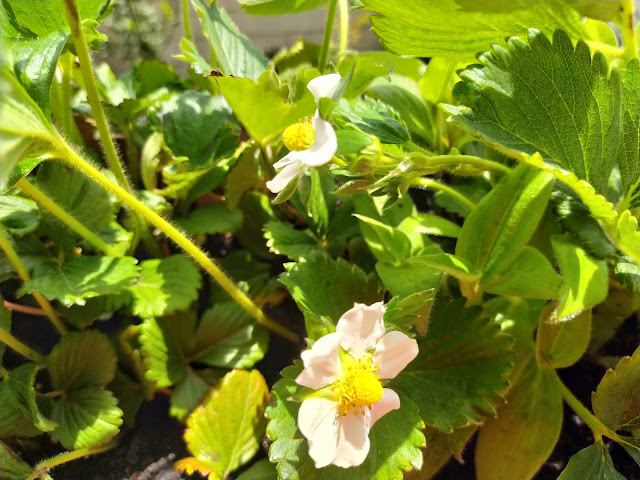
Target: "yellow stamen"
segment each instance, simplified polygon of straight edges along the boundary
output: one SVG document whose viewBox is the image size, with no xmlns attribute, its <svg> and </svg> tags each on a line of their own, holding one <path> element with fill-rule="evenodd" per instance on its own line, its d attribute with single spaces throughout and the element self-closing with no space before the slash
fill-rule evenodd
<svg viewBox="0 0 640 480">
<path fill-rule="evenodd" d="M 292 151 L 300 151 L 308 149 L 313 144 L 315 136 L 314 129 L 309 119 L 305 118 L 305 120 L 287 127 L 283 134 L 283 142 L 288 149 Z"/>
<path fill-rule="evenodd" d="M 382 384 L 380 383 L 379 376 L 373 374 L 379 370 L 379 366 L 372 366 L 370 356 L 366 355 L 365 357 L 347 367 L 342 378 L 334 384 L 337 389 L 339 397 L 338 401 L 339 413 L 342 416 L 354 410 L 356 414 L 360 413 L 364 413 L 364 407 L 371 408 L 371 405 L 378 402 L 382 398 L 383 392 Z"/>
</svg>

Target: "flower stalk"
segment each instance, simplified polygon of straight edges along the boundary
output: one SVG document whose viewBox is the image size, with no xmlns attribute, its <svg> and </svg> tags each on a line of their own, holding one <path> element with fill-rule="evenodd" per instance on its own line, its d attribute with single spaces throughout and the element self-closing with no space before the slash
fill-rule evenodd
<svg viewBox="0 0 640 480">
<path fill-rule="evenodd" d="M 418 187 L 423 187 L 432 188 L 443 192 L 454 198 L 463 204 L 470 212 L 475 208 L 475 204 L 458 192 L 452 188 L 446 185 L 440 183 L 434 180 L 428 178 L 420 177 L 412 180 L 411 185 Z"/>
<path fill-rule="evenodd" d="M 16 338 L 8 331 L 0 327 L 0 341 L 21 355 L 39 365 L 44 365 L 46 362 L 46 358 L 42 355 L 26 345 Z"/>
<path fill-rule="evenodd" d="M 318 68 L 321 72 L 325 71 L 327 64 L 332 36 L 334 23 L 338 0 L 330 0 L 326 24 L 324 34 L 323 42 L 322 44 L 318 62 Z"/>
</svg>

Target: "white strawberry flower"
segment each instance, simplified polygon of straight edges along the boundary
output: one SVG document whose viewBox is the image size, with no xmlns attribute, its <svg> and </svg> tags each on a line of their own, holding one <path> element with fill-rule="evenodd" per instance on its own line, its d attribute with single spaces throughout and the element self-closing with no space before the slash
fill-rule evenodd
<svg viewBox="0 0 640 480">
<path fill-rule="evenodd" d="M 334 130 L 330 123 L 320 117 L 318 109 L 315 114 L 310 120 L 306 119 L 296 124 L 287 127 L 283 134 L 283 142 L 290 151 L 287 155 L 273 165 L 276 169 L 283 168 L 274 178 L 266 183 L 267 188 L 274 193 L 280 192 L 294 178 L 303 173 L 306 167 L 316 167 L 328 163 L 333 157 L 337 149 L 337 138 Z M 340 75 L 336 73 L 317 77 L 310 81 L 307 86 L 316 100 L 316 105 L 324 97 L 332 98 L 341 80 Z"/>
<path fill-rule="evenodd" d="M 342 315 L 336 326 L 336 331 L 318 339 L 310 350 L 304 351 L 301 356 L 305 367 L 295 380 L 299 385 L 317 390 L 303 401 L 298 414 L 298 428 L 309 443 L 309 454 L 314 461 L 317 469 L 331 464 L 345 468 L 357 466 L 363 463 L 370 449 L 369 433 L 375 422 L 387 413 L 400 407 L 400 399 L 392 389 L 382 387 L 381 379 L 392 379 L 412 361 L 418 353 L 417 342 L 403 333 L 396 331 L 385 333 L 383 318 L 385 307 L 381 301 L 370 306 L 359 304 Z"/>
</svg>

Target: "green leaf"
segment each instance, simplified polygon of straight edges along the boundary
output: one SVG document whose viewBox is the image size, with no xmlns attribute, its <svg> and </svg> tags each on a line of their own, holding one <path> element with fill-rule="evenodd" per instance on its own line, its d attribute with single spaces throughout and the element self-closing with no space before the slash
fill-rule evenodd
<svg viewBox="0 0 640 480">
<path fill-rule="evenodd" d="M 108 388 L 118 400 L 118 406 L 123 412 L 123 420 L 126 426 L 131 427 L 135 426 L 135 420 L 138 412 L 145 399 L 145 393 L 142 385 L 118 369 L 114 378 L 109 384 Z"/>
<path fill-rule="evenodd" d="M 293 381 L 303 368 L 299 365 L 288 367 L 281 372 L 283 378 L 274 385 L 272 392 L 273 400 L 266 410 L 266 414 L 270 421 L 267 427 L 267 435 L 272 442 L 269 452 L 270 461 L 277 463 L 278 477 L 293 480 L 312 480 L 316 479 L 333 480 L 381 480 L 402 478 L 403 473 L 413 468 L 421 468 L 422 457 L 419 447 L 424 446 L 424 437 L 420 430 L 425 426 L 420 419 L 415 404 L 400 392 L 400 408 L 392 411 L 378 420 L 369 433 L 370 447 L 369 455 L 360 466 L 346 469 L 331 466 L 317 470 L 308 454 L 308 446 L 297 429 L 297 417 L 300 404 L 289 399 L 302 388 Z"/>
<path fill-rule="evenodd" d="M 597 51 L 592 58 L 588 47 L 582 40 L 574 47 L 567 33 L 558 30 L 553 35 L 553 46 L 542 33 L 532 29 L 528 35 L 529 45 L 516 38 L 509 39 L 507 49 L 495 45 L 491 53 L 485 53 L 479 59 L 482 65 L 473 65 L 459 74 L 463 81 L 455 86 L 454 95 L 464 106 L 446 108 L 454 116 L 449 119 L 474 135 L 479 136 L 490 144 L 501 147 L 508 153 L 531 155 L 539 152 L 546 162 L 555 162 L 581 179 L 587 180 L 598 193 L 605 193 L 621 138 L 620 106 L 621 84 L 618 69 L 613 69 L 610 73 L 605 57 Z"/>
<path fill-rule="evenodd" d="M 176 418 L 183 423 L 187 417 L 192 411 L 202 400 L 210 385 L 191 368 L 187 368 L 187 374 L 181 381 L 176 384 L 170 399 L 170 408 L 169 412 L 171 416 Z"/>
<path fill-rule="evenodd" d="M 247 13 L 253 15 L 271 15 L 294 14 L 315 9 L 328 1 L 326 0 L 239 0 L 242 9 Z"/>
<path fill-rule="evenodd" d="M 236 136 L 231 134 L 229 130 L 222 127 L 230 118 L 230 110 L 222 96 L 213 96 L 206 92 L 189 90 L 174 95 L 168 100 L 159 105 L 158 112 L 150 116 L 150 121 L 154 129 L 162 133 L 166 144 L 175 156 L 183 156 L 189 158 L 190 167 L 203 167 L 208 165 L 223 154 L 232 153 L 237 146 Z"/>
<path fill-rule="evenodd" d="M 384 318 L 385 326 L 390 330 L 395 330 L 407 332 L 414 326 L 420 334 L 424 336 L 427 330 L 430 313 L 436 294 L 435 288 L 418 292 L 404 297 L 396 296 L 391 299 L 387 304 L 385 309 Z"/>
<path fill-rule="evenodd" d="M 362 0 L 364 7 L 379 14 L 371 17 L 374 33 L 379 37 L 384 48 L 399 55 L 409 55 L 418 57 L 451 56 L 466 57 L 485 50 L 491 43 L 503 44 L 507 37 L 526 36 L 528 28 L 535 27 L 548 34 L 559 28 L 570 32 L 571 38 L 588 38 L 586 29 L 579 14 L 563 2 L 548 3 L 519 0 L 506 3 L 499 0 L 478 2 L 471 0 L 434 0 L 426 3 L 421 0 L 409 0 L 401 4 L 382 0 Z"/>
<path fill-rule="evenodd" d="M 485 285 L 485 290 L 490 293 L 508 296 L 516 296 L 526 298 L 536 298 L 545 299 L 558 298 L 562 284 L 562 280 L 544 255 L 539 250 L 526 245 L 510 266 L 494 277 L 492 281 Z"/>
<path fill-rule="evenodd" d="M 552 316 L 552 321 L 557 322 L 565 321 L 575 316 L 584 310 L 593 307 L 601 302 L 606 298 L 608 289 L 608 269 L 605 261 L 592 258 L 577 244 L 565 236 L 554 235 L 551 239 L 552 246 L 557 259 L 559 268 L 563 278 L 563 285 L 560 291 L 560 301 Z"/>
<path fill-rule="evenodd" d="M 382 281 L 385 287 L 392 295 L 407 296 L 426 290 L 437 290 L 442 277 L 442 270 L 433 265 L 430 265 L 417 260 L 418 257 L 412 257 L 398 265 L 385 262 L 378 262 L 376 265 L 376 270 Z"/>
<path fill-rule="evenodd" d="M 417 404 L 422 418 L 427 425 L 434 426 L 444 432 L 451 432 L 454 428 L 481 423 L 485 416 L 496 416 L 495 404 L 501 397 L 500 393 L 508 384 L 507 375 L 511 367 L 510 336 L 500 333 L 500 326 L 480 315 L 480 309 L 463 309 L 464 302 L 460 299 L 448 304 L 437 301 L 433 308 L 427 335 L 419 344 L 420 352 L 417 358 L 389 384 L 394 388 L 402 392 Z"/>
<path fill-rule="evenodd" d="M 352 153 L 358 153 L 371 144 L 371 140 L 369 136 L 357 130 L 351 129 L 343 129 L 339 130 L 336 130 L 336 134 L 338 146 L 337 148 L 336 155 L 344 155 Z"/>
<path fill-rule="evenodd" d="M 243 215 L 241 210 L 236 210 L 230 213 L 225 204 L 214 204 L 201 207 L 194 210 L 184 219 L 177 219 L 177 224 L 189 235 L 211 234 L 233 232 L 241 228 L 243 221 Z"/>
<path fill-rule="evenodd" d="M 515 260 L 529 240 L 545 210 L 552 186 L 552 176 L 526 165 L 520 165 L 502 179 L 498 185 L 475 207 L 464 223 L 456 245 L 456 255 L 469 263 L 481 273 L 480 286 L 489 284 Z"/>
<path fill-rule="evenodd" d="M 21 260 L 27 271 L 30 272 L 41 263 L 53 259 L 49 251 L 43 243 L 34 235 L 30 235 L 20 238 L 18 242 L 12 236 L 8 236 L 7 239 L 17 253 Z M 0 281 L 4 281 L 10 278 L 19 278 L 18 274 L 14 271 L 13 267 L 2 250 L 0 252 Z"/>
<path fill-rule="evenodd" d="M 20 296 L 37 291 L 50 300 L 56 299 L 66 306 L 74 304 L 82 305 L 86 304 L 86 299 L 102 295 L 119 293 L 125 288 L 133 284 L 138 275 L 137 259 L 130 257 L 112 257 L 76 256 L 68 259 L 61 265 L 54 261 L 47 261 L 40 264 L 34 269 L 31 279 L 24 283 L 19 292 Z"/>
<path fill-rule="evenodd" d="M 0 442 L 0 476 L 9 480 L 23 480 L 31 477 L 35 472 L 30 466 L 21 459 L 19 455 L 2 442 Z M 2 2 L 3 6 L 6 2 Z M 3 32 L 4 30 L 4 24 L 3 26 Z"/>
<path fill-rule="evenodd" d="M 180 41 L 181 55 L 175 55 L 174 58 L 190 63 L 194 73 L 198 75 L 204 75 L 206 76 L 211 74 L 212 68 L 208 61 L 201 57 L 195 45 L 190 41 L 183 37 Z"/>
<path fill-rule="evenodd" d="M 266 330 L 255 322 L 239 305 L 234 302 L 227 301 L 215 305 L 204 313 L 200 321 L 196 334 L 196 345 L 190 356 L 194 362 L 218 367 L 235 368 L 249 368 L 263 358 L 268 348 L 269 336 Z"/>
<path fill-rule="evenodd" d="M 140 266 L 140 275 L 136 283 L 128 289 L 132 294 L 134 298 L 132 310 L 134 314 L 144 318 L 169 314 L 179 310 L 186 310 L 198 296 L 198 291 L 201 285 L 201 275 L 190 259 L 183 255 L 173 255 L 162 259 L 153 259 L 142 262 Z"/>
<path fill-rule="evenodd" d="M 263 480 L 273 478 L 277 478 L 276 466 L 266 459 L 259 460 L 246 470 L 237 477 L 237 480 Z"/>
<path fill-rule="evenodd" d="M 84 329 L 92 324 L 95 320 L 109 315 L 126 305 L 130 305 L 131 300 L 130 296 L 124 291 L 118 294 L 104 295 L 87 299 L 85 305 L 79 305 L 75 304 L 63 310 L 63 317 L 72 325 L 79 329 Z"/>
<path fill-rule="evenodd" d="M 319 321 L 321 317 L 328 317 L 334 326 L 342 315 L 357 303 L 371 304 L 381 300 L 382 293 L 374 275 L 368 275 L 358 267 L 349 265 L 345 260 L 341 258 L 334 260 L 325 255 L 315 253 L 295 263 L 285 264 L 286 272 L 279 277 L 280 281 L 288 288 L 291 295 L 305 315 L 308 320 Z"/>
<path fill-rule="evenodd" d="M 350 56 L 341 61 L 338 67 L 338 71 L 343 78 L 352 75 L 346 89 L 342 95 L 343 98 L 348 99 L 354 98 L 360 95 L 375 78 L 387 76 L 390 72 L 388 68 L 371 58 L 356 56 Z"/>
<path fill-rule="evenodd" d="M 640 194 L 639 186 L 640 172 L 640 91 L 637 87 L 640 82 L 640 63 L 639 59 L 633 59 L 627 66 L 622 82 L 622 135 L 620 147 L 618 153 L 617 164 L 619 165 L 623 196 L 630 202 Z"/>
<path fill-rule="evenodd" d="M 632 258 L 636 263 L 640 265 L 640 231 L 638 227 L 638 221 L 629 210 L 625 210 L 619 217 L 615 229 L 615 240 L 616 244 L 624 253 Z"/>
<path fill-rule="evenodd" d="M 536 337 L 536 355 L 539 364 L 554 368 L 563 368 L 571 366 L 579 360 L 586 351 L 590 341 L 592 326 L 592 315 L 591 310 L 585 310 L 573 317 L 563 322 L 555 322 L 552 316 L 556 306 L 551 302 L 543 311 L 540 317 Z"/>
<path fill-rule="evenodd" d="M 621 429 L 626 430 L 623 425 L 636 421 L 636 426 L 631 431 L 639 429 L 637 422 L 640 415 L 640 406 L 638 400 L 640 396 L 640 347 L 630 356 L 625 356 L 619 361 L 614 370 L 608 369 L 596 390 L 592 395 L 592 402 L 594 413 L 605 425 L 614 430 Z"/>
<path fill-rule="evenodd" d="M 601 441 L 599 441 L 586 448 L 581 450 L 570 458 L 569 462 L 558 478 L 558 480 L 573 480 L 577 479 L 586 480 L 600 480 L 604 479 L 611 480 L 625 480 L 625 477 L 618 472 L 615 468 L 611 457 L 607 449 Z"/>
<path fill-rule="evenodd" d="M 242 34 L 224 9 L 220 8 L 214 3 L 208 4 L 203 0 L 192 0 L 193 5 L 201 19 L 203 33 L 208 40 L 219 64 L 222 73 L 236 77 L 245 77 L 255 81 L 266 70 L 269 60 L 263 55 L 261 51 L 252 45 L 247 37 Z"/>
<path fill-rule="evenodd" d="M 321 248 L 318 244 L 318 240 L 309 229 L 301 230 L 294 229 L 290 224 L 278 221 L 270 221 L 265 224 L 264 229 L 264 234 L 269 249 L 275 253 L 288 256 L 291 260 L 297 260 L 301 257 L 304 257 Z"/>
<path fill-rule="evenodd" d="M 3 153 L 3 167 L 0 173 L 0 187 L 3 187 L 10 175 L 16 163 L 28 156 L 34 156 L 49 150 L 52 143 L 58 139 L 58 135 L 40 109 L 13 75 L 7 65 L 2 65 L 0 72 L 0 148 Z"/>
<path fill-rule="evenodd" d="M 40 222 L 40 214 L 37 204 L 32 200 L 22 197 L 10 195 L 3 195 L 0 199 L 0 223 L 5 230 L 15 235 L 23 235 L 34 232 L 37 228 Z"/>
<path fill-rule="evenodd" d="M 249 371 L 234 370 L 228 373 L 216 387 L 212 389 L 208 397 L 187 419 L 187 427 L 184 436 L 189 452 L 210 469 L 217 478 L 225 479 L 230 472 L 247 463 L 259 449 L 265 429 L 264 410 L 269 398 L 268 386 L 262 376 L 257 370 Z"/>
<path fill-rule="evenodd" d="M 479 431 L 475 452 L 475 461 L 476 475 L 479 480 L 514 479 L 531 479 L 551 454 L 559 437 L 562 426 L 563 414 L 562 394 L 559 381 L 553 369 L 538 365 L 532 358 L 527 367 L 516 383 L 511 386 L 504 405 L 499 408 L 497 417 L 487 419 Z"/>
<path fill-rule="evenodd" d="M 407 235 L 397 228 L 392 227 L 376 220 L 362 215 L 354 214 L 362 223 L 360 224 L 362 233 L 364 238 L 372 252 L 379 260 L 389 262 L 394 264 L 402 262 L 409 257 L 411 249 L 411 243 Z"/>
<path fill-rule="evenodd" d="M 87 448 L 108 442 L 112 438 L 119 432 L 119 428 L 122 424 L 122 417 L 123 413 L 117 405 L 117 400 L 110 391 L 92 387 L 72 392 L 57 400 L 52 409 L 51 418 L 58 423 L 58 427 L 51 435 L 52 440 L 58 441 L 67 449 Z"/>
<path fill-rule="evenodd" d="M 449 274 L 462 281 L 474 281 L 478 278 L 478 274 L 468 262 L 461 258 L 451 254 L 444 253 L 436 247 L 425 249 L 422 255 L 413 257 L 406 262 L 435 268 Z"/>
<path fill-rule="evenodd" d="M 57 64 L 58 58 L 67 40 L 69 32 L 62 30 L 52 32 L 43 38 L 18 43 L 15 50 L 14 67 L 17 76 L 29 94 L 40 107 L 46 117 L 50 116 L 49 102 L 51 85 Z"/>
<path fill-rule="evenodd" d="M 61 162 L 54 162 L 50 161 L 40 165 L 37 175 L 37 186 L 45 194 L 88 229 L 95 233 L 108 225 L 115 220 L 109 193 L 103 189 L 79 171 L 68 167 Z M 54 241 L 58 250 L 62 252 L 70 250 L 76 246 L 79 235 L 46 210 L 42 209 L 42 228 Z M 65 184 L 65 188 L 59 187 Z"/>
<path fill-rule="evenodd" d="M 389 144 L 403 144 L 409 140 L 409 136 L 405 128 L 397 119 L 392 116 L 393 114 L 386 105 L 381 102 L 368 98 L 363 99 L 354 99 L 350 100 L 342 99 L 333 113 L 343 117 L 362 131 L 371 135 L 377 136 L 382 143 Z"/>
<path fill-rule="evenodd" d="M 403 225 L 410 220 L 411 220 L 410 226 L 412 230 L 423 234 L 448 237 L 453 238 L 458 238 L 461 230 L 461 227 L 451 221 L 439 216 L 425 213 L 420 213 L 407 218 L 398 227 L 399 229 L 408 233 L 403 229 Z"/>
<path fill-rule="evenodd" d="M 0 412 L 0 430 L 2 438 L 21 437 L 32 437 L 55 429 L 57 425 L 42 414 L 38 407 L 34 385 L 35 378 L 38 367 L 33 363 L 28 363 L 8 372 L 0 384 L 0 401 L 2 405 Z"/>
<path fill-rule="evenodd" d="M 107 337 L 94 329 L 82 332 L 72 332 L 64 335 L 60 341 L 53 349 L 47 358 L 47 366 L 52 383 L 55 389 L 70 392 L 87 387 L 104 387 L 114 378 L 116 369 L 116 355 Z"/>
</svg>

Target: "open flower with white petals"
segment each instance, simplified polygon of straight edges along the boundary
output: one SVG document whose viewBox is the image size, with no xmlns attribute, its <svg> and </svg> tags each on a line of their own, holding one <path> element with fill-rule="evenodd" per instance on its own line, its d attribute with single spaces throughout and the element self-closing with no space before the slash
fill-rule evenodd
<svg viewBox="0 0 640 480">
<path fill-rule="evenodd" d="M 390 411 L 400 407 L 400 399 L 392 389 L 382 387 L 381 379 L 392 379 L 414 359 L 418 352 L 417 342 L 403 333 L 396 331 L 385 333 L 383 318 L 385 307 L 381 301 L 370 306 L 359 304 L 345 313 L 337 323 L 336 331 L 317 340 L 310 350 L 304 351 L 301 356 L 305 367 L 295 380 L 299 385 L 317 390 L 303 401 L 298 414 L 298 428 L 308 441 L 309 453 L 318 469 L 331 464 L 346 468 L 360 465 L 366 459 L 370 446 L 368 434 L 375 422 Z"/>
<path fill-rule="evenodd" d="M 333 157 L 337 149 L 337 138 L 334 130 L 330 123 L 320 117 L 318 109 L 312 119 L 305 119 L 296 124 L 287 127 L 283 134 L 283 142 L 291 152 L 273 165 L 277 169 L 283 168 L 274 178 L 266 183 L 267 188 L 273 193 L 277 193 L 284 189 L 287 184 L 302 173 L 306 167 L 316 167 L 328 163 Z M 327 97 L 331 98 L 335 92 L 341 79 L 340 75 L 336 73 L 317 77 L 309 82 L 307 87 L 313 95 L 317 105 L 321 98 Z"/>
</svg>

